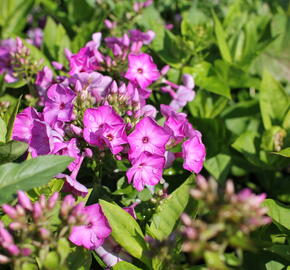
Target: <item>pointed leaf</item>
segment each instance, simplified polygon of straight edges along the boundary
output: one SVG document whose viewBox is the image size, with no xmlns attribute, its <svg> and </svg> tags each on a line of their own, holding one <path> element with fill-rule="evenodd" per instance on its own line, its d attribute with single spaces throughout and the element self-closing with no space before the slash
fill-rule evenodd
<svg viewBox="0 0 290 270">
<path fill-rule="evenodd" d="M 193 183 L 195 178 L 193 174 L 178 188 L 163 201 L 158 207 L 155 214 L 153 215 L 152 220 L 150 227 L 147 227 L 147 233 L 158 240 L 162 240 L 170 235 L 179 219 L 180 216 L 186 207 L 190 197 L 189 190 Z"/>
<path fill-rule="evenodd" d="M 49 156 L 42 156 L 32 159 L 23 162 L 19 164 L 13 163 L 8 163 L 0 166 L 0 204 L 5 203 L 12 199 L 14 194 L 19 190 L 27 191 L 35 187 L 44 185 L 48 183 L 52 177 L 61 172 L 74 160 L 70 157 L 64 156 L 55 156 L 51 155 Z"/>
<path fill-rule="evenodd" d="M 290 230 L 290 207 L 282 204 L 272 199 L 266 199 L 263 203 L 263 205 L 267 207 L 269 210 L 267 214 L 275 221 L 283 226 L 287 229 Z"/>
<path fill-rule="evenodd" d="M 215 25 L 215 34 L 217 39 L 217 43 L 221 54 L 223 59 L 228 62 L 230 63 L 232 62 L 232 58 L 228 45 L 226 41 L 226 35 L 223 28 L 221 23 L 215 13 L 216 12 L 212 12 Z"/>
<path fill-rule="evenodd" d="M 260 92 L 260 108 L 263 122 L 265 129 L 269 129 L 273 125 L 281 126 L 286 113 L 289 109 L 290 101 L 289 97 L 282 87 L 269 72 L 265 71 L 263 75 Z"/>
<path fill-rule="evenodd" d="M 103 200 L 100 200 L 99 202 L 106 217 L 107 218 L 112 229 L 112 236 L 121 246 L 125 248 L 128 253 L 144 262 L 145 264 L 150 265 L 150 260 L 145 255 L 145 251 L 147 251 L 147 248 L 143 233 L 140 227 L 134 218 L 120 207 Z"/>
<path fill-rule="evenodd" d="M 16 160 L 19 157 L 25 153 L 28 148 L 28 144 L 18 141 L 11 141 L 4 144 L 0 143 L 0 164 L 2 164 Z"/>
</svg>

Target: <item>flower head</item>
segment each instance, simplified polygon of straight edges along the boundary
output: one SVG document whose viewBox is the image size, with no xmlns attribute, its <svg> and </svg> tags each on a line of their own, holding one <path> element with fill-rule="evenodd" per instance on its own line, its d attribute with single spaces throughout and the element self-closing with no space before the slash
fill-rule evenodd
<svg viewBox="0 0 290 270">
<path fill-rule="evenodd" d="M 160 76 L 160 74 L 155 63 L 153 61 L 150 55 L 143 53 L 137 55 L 135 54 L 129 54 L 128 59 L 129 63 L 129 67 L 126 74 L 125 73 L 125 78 L 129 79 L 130 81 L 138 84 L 141 88 L 145 88 L 150 85 L 153 81 L 156 81 Z"/>
<path fill-rule="evenodd" d="M 136 126 L 134 130 L 128 137 L 128 142 L 130 146 L 130 158 L 132 159 L 138 157 L 142 152 L 146 151 L 150 153 L 160 155 L 164 155 L 165 151 L 165 147 L 171 135 L 162 127 L 157 124 L 155 120 L 150 117 L 146 117 L 139 121 Z"/>
<path fill-rule="evenodd" d="M 203 166 L 203 163 L 205 159 L 206 151 L 205 147 L 201 140 L 201 136 L 196 135 L 183 143 L 182 148 L 184 163 L 183 165 L 184 169 L 198 173 L 200 172 Z"/>
<path fill-rule="evenodd" d="M 143 190 L 145 185 L 155 185 L 161 180 L 162 176 L 162 170 L 164 167 L 165 162 L 165 158 L 162 156 L 150 153 L 145 151 L 135 160 L 134 160 L 132 168 L 131 168 L 127 171 L 126 176 L 128 177 L 128 181 L 130 184 L 133 180 L 133 186 L 139 191 Z"/>
<path fill-rule="evenodd" d="M 104 241 L 111 233 L 111 229 L 106 218 L 103 213 L 99 205 L 100 204 L 95 204 L 86 207 L 83 211 L 87 216 L 88 220 L 88 225 L 77 226 L 73 227 L 72 231 L 69 237 L 69 240 L 78 246 L 82 246 L 88 249 L 95 249 L 102 245 Z"/>
</svg>

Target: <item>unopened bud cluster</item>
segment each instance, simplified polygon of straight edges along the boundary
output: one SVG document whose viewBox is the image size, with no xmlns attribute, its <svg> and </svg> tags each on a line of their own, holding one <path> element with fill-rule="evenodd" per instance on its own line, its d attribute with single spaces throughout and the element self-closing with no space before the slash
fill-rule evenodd
<svg viewBox="0 0 290 270">
<path fill-rule="evenodd" d="M 40 262 L 45 261 L 47 254 L 57 248 L 57 242 L 62 237 L 68 238 L 73 226 L 83 225 L 87 224 L 87 219 L 83 211 L 84 207 L 83 203 L 77 204 L 72 195 L 67 195 L 59 207 L 58 201 L 59 193 L 54 193 L 50 198 L 46 199 L 44 195 L 40 196 L 38 201 L 32 203 L 28 196 L 22 191 L 18 191 L 18 203 L 14 206 L 6 204 L 2 205 L 3 212 L 12 220 L 8 226 L 4 226 L 4 224 L 0 222 L 0 264 L 12 263 L 13 269 L 21 269 L 26 263 L 33 262 L 36 256 Z"/>
<path fill-rule="evenodd" d="M 226 184 L 225 191 L 221 192 L 218 188 L 217 182 L 211 178 L 207 181 L 203 176 L 197 175 L 197 187 L 191 190 L 191 194 L 194 199 L 201 201 L 200 215 L 197 219 L 193 219 L 187 214 L 182 214 L 181 219 L 183 225 L 180 229 L 184 239 L 182 247 L 183 252 L 190 252 L 195 260 L 202 258 L 206 252 L 215 252 L 221 254 L 229 247 L 236 248 L 234 239 L 237 237 L 245 239 L 249 242 L 249 234 L 256 229 L 271 222 L 270 218 L 266 216 L 267 208 L 260 206 L 266 196 L 265 194 L 256 195 L 249 189 L 244 189 L 237 193 L 235 193 L 233 182 L 229 179 Z"/>
<path fill-rule="evenodd" d="M 28 81 L 29 82 L 31 82 L 40 69 L 42 64 L 42 61 L 38 61 L 34 59 L 31 55 L 30 49 L 25 46 L 20 38 L 16 38 L 16 49 L 10 53 L 11 55 L 11 66 L 13 70 L 13 76 L 18 79 L 24 79 Z"/>
</svg>

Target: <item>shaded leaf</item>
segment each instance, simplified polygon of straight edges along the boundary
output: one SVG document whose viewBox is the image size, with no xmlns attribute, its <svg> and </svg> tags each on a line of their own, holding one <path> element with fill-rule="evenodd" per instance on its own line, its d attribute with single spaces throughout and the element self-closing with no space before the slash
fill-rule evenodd
<svg viewBox="0 0 290 270">
<path fill-rule="evenodd" d="M 278 223 L 283 226 L 287 229 L 290 230 L 290 207 L 282 204 L 272 199 L 266 199 L 263 203 L 263 205 L 267 207 L 269 210 L 267 213 L 272 219 Z"/>
<path fill-rule="evenodd" d="M 23 162 L 19 164 L 9 163 L 0 166 L 0 204 L 8 202 L 18 190 L 22 190 L 26 191 L 38 186 L 40 186 L 48 183 L 52 177 L 61 172 L 74 160 L 70 157 L 64 156 L 55 156 L 51 155 L 49 156 L 42 156 L 32 159 Z"/>
<path fill-rule="evenodd" d="M 177 223 L 182 213 L 186 207 L 190 197 L 189 190 L 192 186 L 195 178 L 193 174 L 179 187 L 167 198 L 157 207 L 156 212 L 153 216 L 150 226 L 147 227 L 147 233 L 156 239 L 161 240 L 169 236 L 173 230 Z"/>
<path fill-rule="evenodd" d="M 148 265 L 150 265 L 150 261 L 148 257 L 146 257 L 145 253 L 147 250 L 146 242 L 145 242 L 143 233 L 140 227 L 134 218 L 120 207 L 116 205 L 110 203 L 103 200 L 98 200 L 106 217 L 107 218 L 112 229 L 112 235 L 115 240 L 129 253 L 133 256 L 139 259 Z"/>
<path fill-rule="evenodd" d="M 0 142 L 0 164 L 2 164 L 10 162 L 15 160 L 26 152 L 28 148 L 28 144 L 18 141 L 10 141 L 2 145 Z"/>
</svg>

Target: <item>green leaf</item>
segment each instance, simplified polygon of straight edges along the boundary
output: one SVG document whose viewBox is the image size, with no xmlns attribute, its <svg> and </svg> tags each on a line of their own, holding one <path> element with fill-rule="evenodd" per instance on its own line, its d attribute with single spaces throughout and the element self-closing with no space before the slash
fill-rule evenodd
<svg viewBox="0 0 290 270">
<path fill-rule="evenodd" d="M 288 245 L 282 245 L 276 244 L 274 245 L 273 245 L 267 248 L 264 249 L 271 252 L 272 252 L 278 255 L 282 258 L 288 260 L 290 263 L 290 246 Z"/>
<path fill-rule="evenodd" d="M 2 12 L 2 5 L 0 7 L 0 22 L 3 26 L 3 34 L 4 38 L 12 37 L 10 36 L 13 34 L 18 35 L 25 26 L 27 22 L 27 16 L 31 11 L 33 4 L 34 0 L 20 0 L 16 1 L 12 0 L 2 0 L 0 1 L 4 3 L 0 3 L 5 6 Z"/>
<path fill-rule="evenodd" d="M 48 17 L 46 25 L 44 31 L 44 46 L 47 51 L 49 54 L 51 59 L 58 59 L 56 60 L 62 63 L 65 61 L 64 48 L 70 49 L 70 40 L 67 34 L 65 29 L 62 24 L 56 24 L 52 18 Z"/>
<path fill-rule="evenodd" d="M 260 94 L 260 108 L 263 122 L 265 129 L 269 129 L 273 125 L 281 126 L 285 115 L 289 108 L 290 101 L 289 97 L 282 87 L 268 71 L 264 71 L 261 85 Z"/>
<path fill-rule="evenodd" d="M 170 194 L 168 198 L 164 199 L 158 207 L 157 206 L 156 212 L 153 216 L 150 226 L 147 227 L 147 233 L 158 240 L 162 240 L 170 235 L 179 220 L 180 216 L 186 207 L 188 203 L 190 197 L 189 192 L 190 187 L 192 187 L 195 178 L 193 174 L 179 187 L 171 194 Z M 197 205 L 194 206 L 197 207 Z"/>
<path fill-rule="evenodd" d="M 204 166 L 208 172 L 218 180 L 221 182 L 223 182 L 226 178 L 228 174 L 230 167 L 231 155 L 221 153 L 217 155 L 206 160 L 204 164 Z"/>
<path fill-rule="evenodd" d="M 110 203 L 103 200 L 100 200 L 99 202 L 106 217 L 107 218 L 112 229 L 112 234 L 113 238 L 133 256 L 139 259 L 146 264 L 150 266 L 150 261 L 148 257 L 146 257 L 145 253 L 147 250 L 146 242 L 145 242 L 143 233 L 140 227 L 134 218 L 120 207 L 116 205 Z"/>
<path fill-rule="evenodd" d="M 225 264 L 222 259 L 222 257 L 218 252 L 206 251 L 204 255 L 206 263 L 209 268 L 213 268 L 217 270 L 230 270 Z"/>
<path fill-rule="evenodd" d="M 21 101 L 22 96 L 20 96 L 17 102 L 12 106 L 9 109 L 6 113 L 5 116 L 5 120 L 4 118 L 6 125 L 7 129 L 6 136 L 6 141 L 9 141 L 11 139 L 12 135 L 13 127 L 16 116 L 18 112 Z"/>
<path fill-rule="evenodd" d="M 275 154 L 280 155 L 286 157 L 290 157 L 290 147 L 283 149 L 278 152 L 272 152 Z"/>
<path fill-rule="evenodd" d="M 247 132 L 242 133 L 234 142 L 232 145 L 233 148 L 243 154 L 248 161 L 257 166 L 263 166 L 264 164 L 259 158 L 256 142 L 257 139 L 259 139 L 257 133 L 249 131 L 245 131 Z"/>
<path fill-rule="evenodd" d="M 82 247 L 75 247 L 71 250 L 73 251 L 68 255 L 66 264 L 68 265 L 68 270 L 89 270 L 91 269 L 92 259 L 91 252 Z"/>
<path fill-rule="evenodd" d="M 6 142 L 6 135 L 7 131 L 6 124 L 2 118 L 0 116 L 0 142 Z"/>
<path fill-rule="evenodd" d="M 141 268 L 139 268 L 130 263 L 129 263 L 125 261 L 122 261 L 113 266 L 113 270 L 126 270 L 124 269 L 129 270 L 141 270 Z"/>
<path fill-rule="evenodd" d="M 221 54 L 223 59 L 228 62 L 230 63 L 232 62 L 232 58 L 228 45 L 226 41 L 226 35 L 224 31 L 221 23 L 216 15 L 214 11 L 212 13 L 215 25 L 215 34 L 217 39 L 217 43 Z"/>
<path fill-rule="evenodd" d="M 271 217 L 274 221 L 283 226 L 287 229 L 290 230 L 290 207 L 282 204 L 272 199 L 266 199 L 263 203 L 264 207 L 265 205 L 269 210 L 267 214 Z"/>
<path fill-rule="evenodd" d="M 204 61 L 192 67 L 187 67 L 183 69 L 183 71 L 192 75 L 195 79 L 196 84 L 202 88 L 207 90 L 213 93 L 227 97 L 229 99 L 231 99 L 231 93 L 228 82 L 218 77 L 217 74 L 209 75 L 210 74 L 215 73 L 215 71 L 211 64 L 207 62 Z"/>
<path fill-rule="evenodd" d="M 22 162 L 21 164 L 8 163 L 0 166 L 0 204 L 6 203 L 12 199 L 14 194 L 19 190 L 23 190 L 26 191 L 38 186 L 44 185 L 48 183 L 52 177 L 61 172 L 74 160 L 70 157 L 64 156 L 55 156 L 51 155 L 49 156 L 42 156 Z"/>
<path fill-rule="evenodd" d="M 179 36 L 175 35 L 168 31 L 165 31 L 164 40 L 163 42 L 164 46 L 162 49 L 157 52 L 159 57 L 166 63 L 178 68 L 179 67 L 190 57 L 190 47 L 188 43 Z"/>
<path fill-rule="evenodd" d="M 4 144 L 0 143 L 0 164 L 2 164 L 13 161 L 22 155 L 26 152 L 28 148 L 28 144 L 18 141 L 11 141 Z"/>
</svg>

